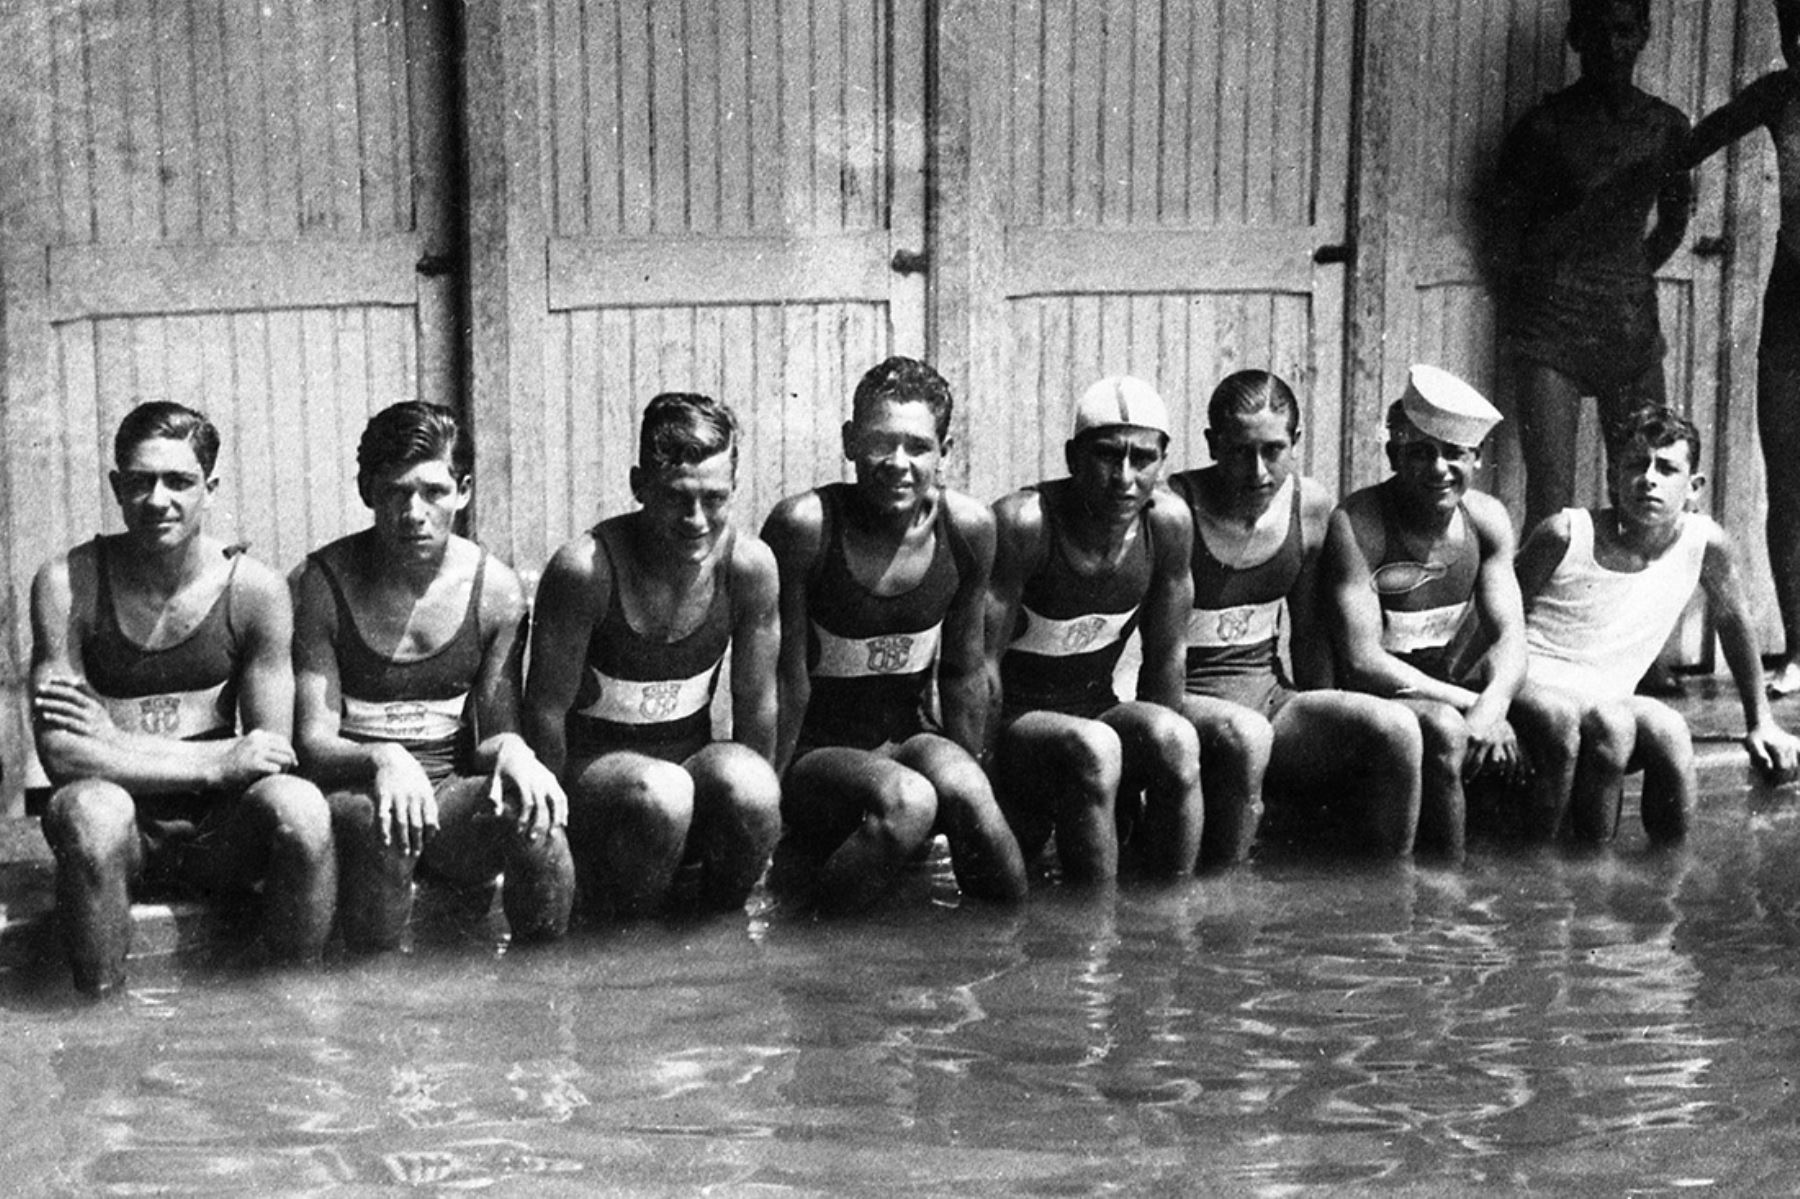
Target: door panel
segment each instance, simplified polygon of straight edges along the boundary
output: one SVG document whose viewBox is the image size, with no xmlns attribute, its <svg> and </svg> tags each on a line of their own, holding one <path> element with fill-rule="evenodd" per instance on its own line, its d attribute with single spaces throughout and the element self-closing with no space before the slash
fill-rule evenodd
<svg viewBox="0 0 1800 1199">
<path fill-rule="evenodd" d="M 1173 454 L 1183 464 L 1200 461 L 1204 404 L 1219 376 L 1239 367 L 1266 367 L 1284 375 L 1303 398 L 1305 468 L 1334 485 L 1338 476 L 1345 276 L 1342 264 L 1315 262 L 1314 250 L 1346 241 L 1352 12 L 1334 3 L 1168 5 L 1149 0 L 1020 0 L 1009 22 L 985 22 L 971 31 L 971 241 L 971 486 L 987 496 L 1060 470 L 1066 413 L 1079 391 L 1100 374 L 1125 371 L 1154 380 L 1193 435 L 1177 439 Z"/>
</svg>

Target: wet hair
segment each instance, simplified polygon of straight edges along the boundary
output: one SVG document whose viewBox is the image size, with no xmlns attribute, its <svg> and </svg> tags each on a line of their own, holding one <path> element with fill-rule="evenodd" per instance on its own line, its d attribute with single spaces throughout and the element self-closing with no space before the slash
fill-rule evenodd
<svg viewBox="0 0 1800 1199">
<path fill-rule="evenodd" d="M 699 393 L 665 392 L 654 396 L 646 407 L 640 428 L 638 467 L 644 471 L 657 472 L 680 466 L 697 464 L 722 452 L 730 452 L 734 474 L 738 463 L 739 425 L 732 408 L 724 402 Z"/>
<path fill-rule="evenodd" d="M 1697 427 L 1689 418 L 1664 405 L 1644 405 L 1630 411 L 1611 424 L 1606 432 L 1610 460 L 1617 461 L 1625 450 L 1640 443 L 1653 451 L 1684 443 L 1688 446 L 1690 470 L 1699 470 L 1701 447 L 1701 436 Z"/>
<path fill-rule="evenodd" d="M 392 404 L 372 417 L 363 431 L 357 449 L 357 487 L 363 502 L 372 506 L 372 490 L 376 477 L 384 471 L 447 458 L 457 479 L 467 479 L 474 470 L 474 443 L 449 407 L 424 401 L 410 400 Z"/>
<path fill-rule="evenodd" d="M 115 436 L 113 450 L 115 466 L 122 469 L 131 452 L 142 442 L 155 439 L 184 441 L 189 444 L 205 474 L 211 476 L 219 453 L 220 437 L 216 428 L 205 415 L 194 409 L 169 401 L 149 401 L 135 407 L 122 419 Z"/>
<path fill-rule="evenodd" d="M 857 385 L 853 396 L 852 419 L 856 419 L 877 403 L 885 401 L 896 403 L 919 402 L 925 404 L 933 416 L 938 439 L 941 443 L 948 436 L 953 410 L 953 398 L 948 384 L 934 368 L 922 361 L 898 355 L 888 358 L 866 372 Z"/>
<path fill-rule="evenodd" d="M 1290 438 L 1297 437 L 1299 429 L 1299 405 L 1289 385 L 1277 375 L 1264 370 L 1242 370 L 1229 375 L 1216 386 L 1210 398 L 1207 410 L 1208 427 L 1216 430 L 1230 418 L 1251 415 L 1266 411 L 1285 417 Z"/>
<path fill-rule="evenodd" d="M 1615 3 L 1628 3 L 1635 9 L 1636 16 L 1647 26 L 1650 21 L 1650 0 L 1570 0 L 1569 8 L 1568 31 L 1571 39 L 1587 24 L 1603 14 Z"/>
</svg>

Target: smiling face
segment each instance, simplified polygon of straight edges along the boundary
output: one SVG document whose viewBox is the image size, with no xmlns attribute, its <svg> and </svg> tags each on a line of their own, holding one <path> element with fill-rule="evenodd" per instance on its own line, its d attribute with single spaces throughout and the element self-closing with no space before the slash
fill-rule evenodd
<svg viewBox="0 0 1800 1199">
<path fill-rule="evenodd" d="M 1696 473 L 1690 458 L 1690 447 L 1684 439 L 1662 447 L 1653 447 L 1640 437 L 1617 450 L 1611 465 L 1610 480 L 1613 501 L 1623 522 L 1647 529 L 1665 528 L 1674 525 L 1704 483 L 1704 477 Z"/>
<path fill-rule="evenodd" d="M 441 559 L 453 534 L 456 515 L 467 505 L 471 497 L 468 477 L 456 475 L 447 457 L 399 465 L 376 471 L 368 485 L 368 500 L 373 511 L 376 537 L 385 552 L 397 559 L 408 561 L 433 561 Z"/>
<path fill-rule="evenodd" d="M 203 468 L 190 441 L 157 437 L 140 441 L 128 452 L 109 478 L 129 537 L 145 553 L 169 552 L 184 547 L 200 533 L 202 517 L 217 487 L 217 479 Z"/>
<path fill-rule="evenodd" d="M 1155 430 L 1122 424 L 1089 431 L 1067 443 L 1064 452 L 1075 492 L 1086 512 L 1110 526 L 1129 525 L 1147 505 L 1160 478 L 1165 462 L 1166 436 Z"/>
<path fill-rule="evenodd" d="M 1260 515 L 1293 473 L 1293 452 L 1298 434 L 1290 431 L 1291 415 L 1266 408 L 1257 411 L 1225 415 L 1205 433 L 1220 484 L 1219 498 L 1234 511 Z"/>
<path fill-rule="evenodd" d="M 939 466 L 950 447 L 950 439 L 939 440 L 935 415 L 924 401 L 880 399 L 867 403 L 843 429 L 844 456 L 853 464 L 858 495 L 872 511 L 895 515 L 908 514 L 936 498 Z"/>
<path fill-rule="evenodd" d="M 631 474 L 632 491 L 641 506 L 640 527 L 662 551 L 683 562 L 700 563 L 711 555 L 728 527 L 735 488 L 735 470 L 730 451 L 724 451 L 692 463 L 683 463 L 656 470 L 634 467 Z"/>
<path fill-rule="evenodd" d="M 1481 462 L 1481 447 L 1457 445 L 1431 437 L 1409 424 L 1392 433 L 1385 449 L 1394 472 L 1394 485 L 1400 497 L 1420 509 L 1447 513 L 1454 510 L 1466 493 Z"/>
</svg>

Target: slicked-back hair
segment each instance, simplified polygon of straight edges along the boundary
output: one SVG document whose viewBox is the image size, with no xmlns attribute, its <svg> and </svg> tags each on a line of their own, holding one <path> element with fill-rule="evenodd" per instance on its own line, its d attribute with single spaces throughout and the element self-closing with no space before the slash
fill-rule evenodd
<svg viewBox="0 0 1800 1199">
<path fill-rule="evenodd" d="M 1698 471 L 1700 466 L 1701 436 L 1697 426 L 1686 416 L 1664 405 L 1644 405 L 1629 411 L 1612 424 L 1606 431 L 1610 460 L 1618 461 L 1625 450 L 1640 443 L 1652 451 L 1663 449 L 1684 441 L 1689 448 L 1689 470 Z"/>
<path fill-rule="evenodd" d="M 852 418 L 856 419 L 877 403 L 885 401 L 895 403 L 919 402 L 925 404 L 933 416 L 938 439 L 941 443 L 948 437 L 953 411 L 953 398 L 948 384 L 934 368 L 920 360 L 896 355 L 888 358 L 867 371 L 857 385 L 853 395 Z"/>
<path fill-rule="evenodd" d="M 1279 376 L 1265 370 L 1242 370 L 1227 376 L 1215 388 L 1208 403 L 1207 418 L 1209 427 L 1217 431 L 1226 420 L 1267 411 L 1285 417 L 1289 438 L 1298 437 L 1300 416 L 1298 403 L 1289 385 Z"/>
<path fill-rule="evenodd" d="M 730 405 L 707 395 L 687 392 L 665 392 L 654 396 L 646 406 L 640 429 L 638 465 L 641 470 L 657 473 L 675 467 L 697 464 L 722 452 L 729 452 L 733 474 L 737 469 L 739 449 L 739 423 Z"/>
<path fill-rule="evenodd" d="M 372 417 L 362 433 L 357 450 L 357 486 L 364 503 L 373 506 L 372 491 L 377 476 L 389 470 L 442 459 L 449 461 L 452 473 L 459 481 L 471 477 L 475 453 L 473 441 L 449 407 L 416 399 L 394 403 Z"/>
<path fill-rule="evenodd" d="M 220 436 L 212 422 L 199 411 L 171 401 L 151 401 L 137 405 L 122 419 L 115 436 L 113 450 L 115 466 L 122 469 L 131 452 L 142 442 L 155 439 L 187 441 L 205 474 L 210 478 L 215 467 L 220 447 Z"/>
</svg>

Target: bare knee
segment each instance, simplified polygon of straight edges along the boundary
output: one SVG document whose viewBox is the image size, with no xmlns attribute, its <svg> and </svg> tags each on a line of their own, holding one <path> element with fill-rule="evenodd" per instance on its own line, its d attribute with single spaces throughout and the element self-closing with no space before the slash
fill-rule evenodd
<svg viewBox="0 0 1800 1199">
<path fill-rule="evenodd" d="M 766 760 L 748 747 L 731 742 L 719 742 L 705 748 L 687 761 L 687 771 L 693 782 L 695 794 L 713 797 L 738 821 L 758 825 L 778 825 L 780 818 L 780 780 Z"/>
<path fill-rule="evenodd" d="M 1602 769 L 1621 774 L 1625 772 L 1632 757 L 1636 738 L 1635 722 L 1630 712 L 1611 705 L 1601 705 L 1589 711 L 1581 720 L 1580 737 L 1583 749 L 1590 761 Z"/>
<path fill-rule="evenodd" d="M 1440 769 L 1459 774 L 1467 755 L 1469 736 L 1466 722 L 1460 713 L 1448 705 L 1434 704 L 1417 712 L 1417 721 L 1421 737 L 1423 760 Z"/>
<path fill-rule="evenodd" d="M 43 816 L 42 827 L 47 841 L 60 861 L 70 859 L 97 862 L 126 849 L 135 833 L 135 805 L 129 794 L 117 785 L 103 780 L 85 779 L 64 785 L 53 793 Z"/>
<path fill-rule="evenodd" d="M 333 841 L 330 810 L 318 788 L 310 782 L 291 775 L 276 775 L 259 780 L 245 792 L 242 801 L 265 820 L 273 847 L 295 851 L 309 859 L 321 859 L 332 853 Z"/>
<path fill-rule="evenodd" d="M 1098 802 L 1110 803 L 1118 788 L 1124 767 L 1124 747 L 1117 732 L 1106 725 L 1090 721 L 1081 726 L 1060 730 L 1046 758 L 1060 762 L 1080 792 Z"/>
<path fill-rule="evenodd" d="M 1150 759 L 1148 764 L 1156 774 L 1180 786 L 1191 786 L 1198 782 L 1201 748 L 1194 725 L 1173 712 L 1159 712 L 1147 725 L 1145 737 Z M 1244 747 L 1244 752 L 1259 752 L 1265 764 L 1272 744 L 1272 731 L 1267 720 L 1245 708 L 1249 721 L 1232 721 L 1233 725 L 1243 724 L 1228 735 Z"/>
<path fill-rule="evenodd" d="M 931 782 L 915 770 L 891 770 L 873 790 L 870 799 L 870 814 L 879 828 L 897 843 L 908 845 L 916 844 L 929 836 L 936 820 L 937 806 L 937 792 Z"/>
<path fill-rule="evenodd" d="M 1195 755 L 1204 755 L 1209 763 L 1234 764 L 1253 769 L 1266 766 L 1272 752 L 1274 736 L 1271 722 L 1260 713 L 1244 706 L 1231 711 L 1209 714 L 1198 732 L 1195 744 Z"/>
</svg>

